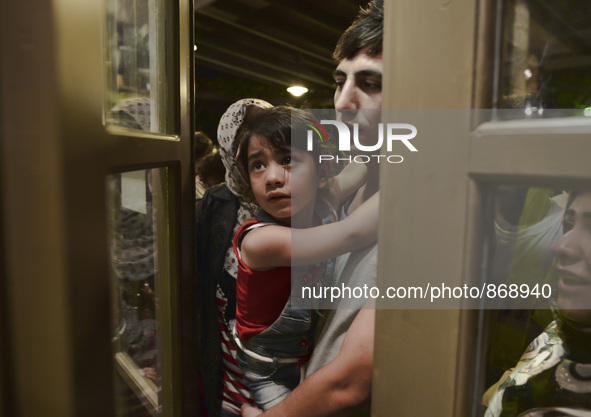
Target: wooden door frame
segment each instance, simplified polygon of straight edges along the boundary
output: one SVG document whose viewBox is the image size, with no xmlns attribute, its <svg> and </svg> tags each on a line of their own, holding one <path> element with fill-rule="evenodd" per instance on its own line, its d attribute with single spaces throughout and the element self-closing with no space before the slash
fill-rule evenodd
<svg viewBox="0 0 591 417">
<path fill-rule="evenodd" d="M 192 156 L 193 116 L 193 54 L 192 1 L 181 0 L 173 6 L 172 18 L 178 22 L 169 48 L 178 50 L 173 85 L 180 85 L 176 100 L 178 127 L 175 140 L 147 139 L 140 134 L 128 136 L 108 134 L 103 124 L 104 83 L 103 38 L 103 2 L 99 0 L 51 1 L 32 0 L 24 4 L 2 2 L 0 35 L 2 64 L 0 74 L 2 101 L 0 106 L 2 175 L 2 218 L 3 276 L 0 287 L 6 291 L 7 322 L 3 320 L 2 364 L 11 364 L 0 388 L 11 385 L 11 400 L 0 402 L 2 410 L 25 417 L 44 414 L 65 416 L 114 416 L 107 229 L 106 176 L 113 172 L 166 165 L 174 169 L 177 176 L 173 191 L 177 196 L 172 235 L 179 274 L 172 283 L 184 306 L 195 304 L 196 299 L 194 269 L 194 172 Z M 193 345 L 197 344 L 180 324 L 193 313 L 183 308 L 173 326 L 176 395 L 172 405 L 176 415 L 198 409 L 196 393 L 197 376 Z"/>
</svg>

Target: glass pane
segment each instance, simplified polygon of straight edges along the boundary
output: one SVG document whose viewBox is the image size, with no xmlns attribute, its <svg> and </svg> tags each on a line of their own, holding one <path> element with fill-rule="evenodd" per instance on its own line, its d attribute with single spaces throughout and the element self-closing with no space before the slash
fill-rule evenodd
<svg viewBox="0 0 591 417">
<path fill-rule="evenodd" d="M 503 10 L 501 55 L 498 97 L 498 109 L 523 109 L 520 117 L 553 117 L 543 112 L 548 109 L 571 109 L 559 115 L 566 116 L 591 116 L 591 89 L 587 88 L 591 81 L 591 4 L 586 0 L 553 1 L 547 0 L 504 0 L 502 4 Z M 501 117 L 515 117 L 515 113 L 510 113 Z"/>
<path fill-rule="evenodd" d="M 498 186 L 494 193 L 494 220 L 489 240 L 489 260 L 486 282 L 495 285 L 497 298 L 504 298 L 506 308 L 489 311 L 488 316 L 490 325 L 487 349 L 484 355 L 485 365 L 484 387 L 489 388 L 482 401 L 488 405 L 487 416 L 497 415 L 510 416 L 588 415 L 591 410 L 591 282 L 591 228 L 589 222 L 591 211 L 591 191 L 565 191 L 552 188 L 509 186 Z"/>
<path fill-rule="evenodd" d="M 115 174 L 108 177 L 111 270 L 112 274 L 113 337 L 112 341 L 116 379 L 116 402 L 119 416 L 132 416 L 161 415 L 163 399 L 162 388 L 168 377 L 166 365 L 169 360 L 162 352 L 167 352 L 167 336 L 162 333 L 169 327 L 168 294 L 170 255 L 168 249 L 167 205 L 162 198 L 166 195 L 166 167 Z"/>
<path fill-rule="evenodd" d="M 541 188 L 503 185 L 496 188 L 494 195 L 494 219 L 491 233 L 487 282 L 501 288 L 517 289 L 536 289 L 541 292 L 544 288 L 548 294 L 554 286 L 552 275 L 553 254 L 550 247 L 562 236 L 562 221 L 566 202 L 564 194 L 558 190 Z M 552 321 L 551 306 L 551 299 L 535 296 L 522 298 L 520 293 L 517 297 L 504 297 L 503 309 L 493 312 L 494 319 L 488 364 L 487 384 L 491 386 L 506 370 L 515 366 L 528 344 Z M 491 300 L 491 302 L 501 302 L 501 300 Z"/>
<path fill-rule="evenodd" d="M 165 44 L 174 44 L 171 39 L 166 39 L 165 24 L 166 12 L 164 0 L 107 0 L 107 23 L 105 54 L 107 80 L 106 91 L 106 125 L 115 125 L 138 130 L 160 133 L 174 133 L 174 127 L 167 120 L 167 110 L 175 107 L 169 103 L 167 86 L 173 84 L 165 77 L 173 73 L 170 67 L 170 62 L 165 53 Z M 175 120 L 169 116 L 168 120 Z"/>
</svg>

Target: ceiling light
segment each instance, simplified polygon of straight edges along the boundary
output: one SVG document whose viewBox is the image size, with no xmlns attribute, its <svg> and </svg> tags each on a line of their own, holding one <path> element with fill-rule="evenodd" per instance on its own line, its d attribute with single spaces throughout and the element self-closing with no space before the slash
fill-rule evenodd
<svg viewBox="0 0 591 417">
<path fill-rule="evenodd" d="M 294 96 L 298 97 L 308 92 L 308 89 L 306 87 L 300 86 L 291 86 L 287 88 L 287 91 Z"/>
<path fill-rule="evenodd" d="M 532 71 L 528 68 L 524 70 L 524 75 L 527 81 L 528 80 L 529 80 L 533 75 Z"/>
</svg>

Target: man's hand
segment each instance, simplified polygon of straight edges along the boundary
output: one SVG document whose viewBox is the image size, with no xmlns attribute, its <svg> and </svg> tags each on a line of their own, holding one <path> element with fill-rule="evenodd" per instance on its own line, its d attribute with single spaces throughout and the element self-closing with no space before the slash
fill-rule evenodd
<svg viewBox="0 0 591 417">
<path fill-rule="evenodd" d="M 241 415 L 244 417 L 255 417 L 263 413 L 263 411 L 256 407 L 248 404 L 243 404 L 241 408 Z"/>
<path fill-rule="evenodd" d="M 358 313 L 346 335 L 341 348 L 335 359 L 309 376 L 292 392 L 282 401 L 264 412 L 252 406 L 242 405 L 242 417 L 249 417 L 259 416 L 264 417 L 340 417 L 365 404 L 370 400 L 373 358 L 375 318 L 374 300 L 368 300 L 363 308 Z"/>
</svg>

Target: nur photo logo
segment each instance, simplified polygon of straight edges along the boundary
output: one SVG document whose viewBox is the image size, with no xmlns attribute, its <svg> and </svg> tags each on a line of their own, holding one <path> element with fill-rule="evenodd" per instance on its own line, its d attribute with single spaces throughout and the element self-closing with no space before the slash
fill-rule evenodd
<svg viewBox="0 0 591 417">
<path fill-rule="evenodd" d="M 321 120 L 319 123 L 311 119 L 305 119 L 311 123 L 306 125 L 312 129 L 307 131 L 307 151 L 313 151 L 313 136 L 315 132 L 320 137 L 321 141 L 329 141 L 326 131 L 321 125 L 331 125 L 337 128 L 338 136 L 338 150 L 346 153 L 351 151 L 351 139 L 356 149 L 364 153 L 353 156 L 349 155 L 346 157 L 330 155 L 319 155 L 319 163 L 325 161 L 336 160 L 336 162 L 345 161 L 352 163 L 369 163 L 373 157 L 378 163 L 384 160 L 390 163 L 401 163 L 405 159 L 400 155 L 369 154 L 372 152 L 379 151 L 386 141 L 386 146 L 387 152 L 392 152 L 395 143 L 402 143 L 410 152 L 419 152 L 416 148 L 410 141 L 417 136 L 417 129 L 414 125 L 405 123 L 379 123 L 377 130 L 377 137 L 374 144 L 370 145 L 365 145 L 360 142 L 359 137 L 359 127 L 358 123 L 353 123 L 351 127 L 353 131 L 351 134 L 350 126 L 341 121 L 335 120 Z"/>
</svg>

